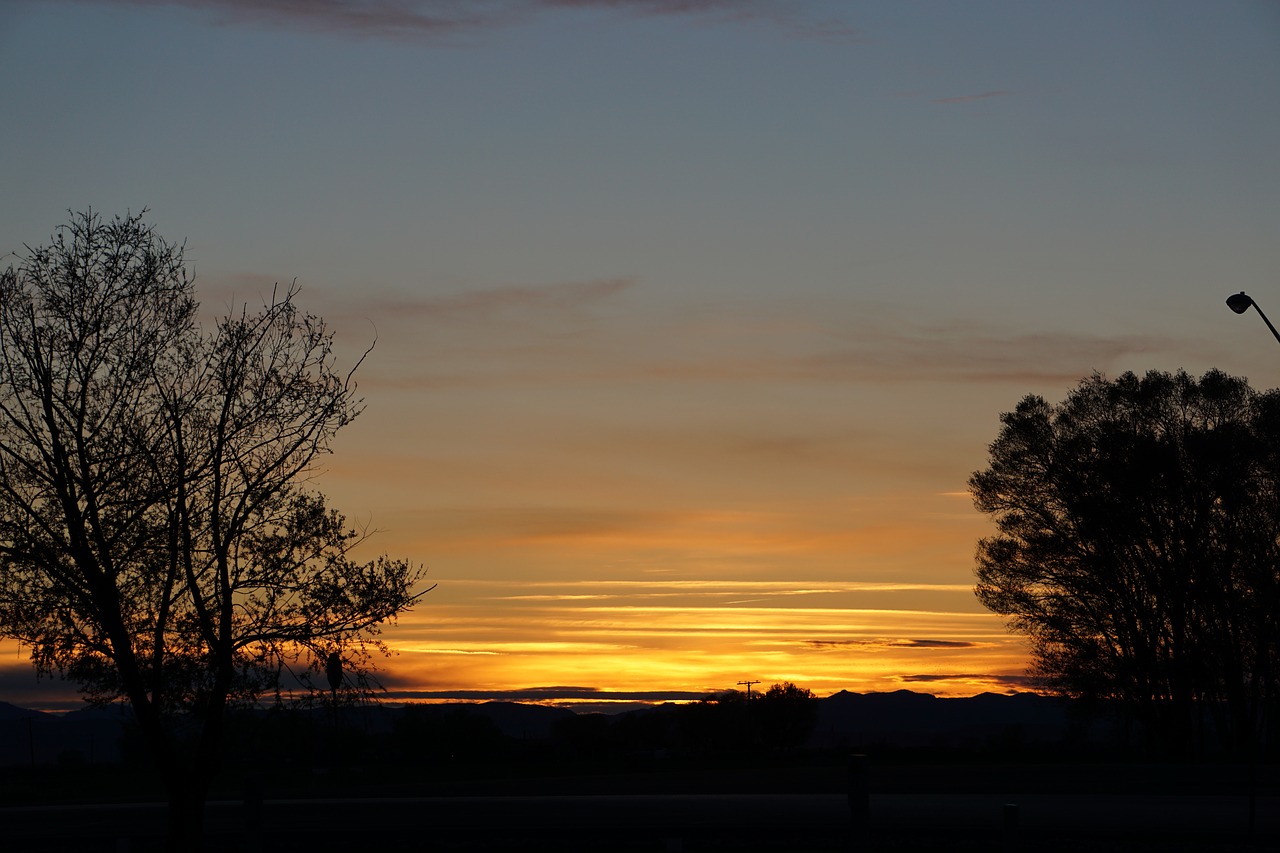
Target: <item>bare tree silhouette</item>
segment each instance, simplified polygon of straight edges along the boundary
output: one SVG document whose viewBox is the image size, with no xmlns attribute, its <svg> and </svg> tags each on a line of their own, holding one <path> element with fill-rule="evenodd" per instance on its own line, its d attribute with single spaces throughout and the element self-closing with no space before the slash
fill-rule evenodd
<svg viewBox="0 0 1280 853">
<path fill-rule="evenodd" d="M 197 850 L 209 775 L 217 765 L 228 703 L 253 698 L 277 685 L 283 669 L 318 675 L 333 650 L 350 672 L 368 670 L 371 651 L 384 650 L 378 629 L 417 601 L 423 569 L 386 557 L 356 563 L 348 554 L 364 537 L 306 486 L 316 459 L 362 408 L 349 375 L 336 372 L 331 337 L 321 319 L 297 310 L 295 286 L 276 292 L 258 312 L 232 311 L 208 334 L 197 326 L 197 305 L 181 247 L 164 241 L 136 214 L 105 221 L 93 212 L 74 214 L 45 247 L 30 248 L 0 275 L 0 634 L 27 644 L 38 671 L 61 673 L 80 684 L 91 700 L 128 699 L 169 793 L 169 843 L 174 850 Z"/>
</svg>

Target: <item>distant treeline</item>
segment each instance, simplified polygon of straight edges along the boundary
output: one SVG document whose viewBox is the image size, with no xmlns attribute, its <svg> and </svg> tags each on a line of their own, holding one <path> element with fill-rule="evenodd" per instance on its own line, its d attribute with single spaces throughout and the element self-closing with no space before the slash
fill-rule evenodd
<svg viewBox="0 0 1280 853">
<path fill-rule="evenodd" d="M 590 766 L 640 765 L 652 761 L 718 761 L 745 756 L 761 759 L 802 754 L 859 752 L 884 756 L 1147 759 L 1172 757 L 1151 754 L 1140 726 L 1111 710 L 1029 693 L 948 699 L 910 692 L 859 694 L 843 692 L 821 700 L 792 685 L 780 685 L 751 697 L 732 691 L 691 703 L 671 704 L 614 714 L 576 713 L 565 708 L 502 702 L 392 705 L 360 702 L 321 703 L 238 710 L 229 719 L 226 765 L 303 770 L 352 765 L 420 768 L 534 761 Z M 147 753 L 126 708 L 88 709 L 59 717 L 9 708 L 0 717 L 0 766 L 116 764 L 147 766 Z M 1202 760 L 1224 757 L 1208 724 L 1194 750 Z M 1261 758 L 1272 761 L 1274 749 L 1262 749 Z"/>
</svg>

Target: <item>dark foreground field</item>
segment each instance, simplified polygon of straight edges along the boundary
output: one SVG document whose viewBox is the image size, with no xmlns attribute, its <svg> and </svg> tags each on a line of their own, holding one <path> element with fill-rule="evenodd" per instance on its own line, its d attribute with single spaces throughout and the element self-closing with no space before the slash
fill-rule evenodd
<svg viewBox="0 0 1280 853">
<path fill-rule="evenodd" d="M 276 792 L 267 787 L 262 802 L 219 794 L 208 810 L 209 851 L 324 851 L 371 850 L 509 851 L 813 851 L 836 850 L 895 851 L 1280 851 L 1280 793 L 1272 767 L 1260 775 L 1253 835 L 1249 835 L 1248 769 L 1230 765 L 1110 765 L 870 763 L 865 772 L 865 801 L 854 795 L 853 806 L 866 805 L 865 820 L 850 805 L 848 764 L 835 759 L 761 768 L 650 768 L 641 772 L 512 774 L 487 779 L 478 774 L 376 782 L 353 768 Z M 106 778 L 84 777 L 91 789 L 75 791 L 77 805 L 30 802 L 0 807 L 0 851 L 158 851 L 164 806 L 144 801 L 123 802 Z"/>
</svg>

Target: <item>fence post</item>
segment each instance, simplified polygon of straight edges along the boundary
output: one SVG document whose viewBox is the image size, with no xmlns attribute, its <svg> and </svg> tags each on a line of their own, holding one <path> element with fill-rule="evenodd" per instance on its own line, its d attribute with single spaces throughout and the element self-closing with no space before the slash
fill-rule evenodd
<svg viewBox="0 0 1280 853">
<path fill-rule="evenodd" d="M 1019 832 L 1020 810 L 1018 804 L 1008 803 L 1003 805 L 1004 849 L 1010 853 L 1019 849 Z"/>
<path fill-rule="evenodd" d="M 866 832 L 869 821 L 869 776 L 867 755 L 851 754 L 848 759 L 848 783 L 847 794 L 851 817 L 855 836 L 860 837 Z"/>
</svg>

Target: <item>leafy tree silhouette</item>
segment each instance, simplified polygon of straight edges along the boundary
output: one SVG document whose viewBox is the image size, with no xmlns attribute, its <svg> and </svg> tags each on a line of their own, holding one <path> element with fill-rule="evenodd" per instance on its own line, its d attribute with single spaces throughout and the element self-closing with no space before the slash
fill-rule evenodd
<svg viewBox="0 0 1280 853">
<path fill-rule="evenodd" d="M 818 707 L 811 690 L 799 687 L 790 682 L 773 685 L 756 700 L 756 714 L 761 738 L 765 746 L 778 751 L 792 750 L 802 745 L 812 732 L 817 720 Z"/>
<path fill-rule="evenodd" d="M 978 542 L 976 597 L 1031 641 L 1033 671 L 1046 686 L 1064 695 L 1118 700 L 1143 726 L 1153 750 L 1181 754 L 1213 732 L 1231 749 L 1252 753 L 1261 719 L 1276 719 L 1280 654 L 1280 538 L 1280 392 L 1256 393 L 1245 380 L 1212 370 L 1197 379 L 1183 372 L 1126 373 L 1112 381 L 1097 374 L 1081 382 L 1065 401 L 1054 405 L 1030 395 L 1001 417 L 1003 427 L 990 449 L 990 465 L 968 481 L 977 508 L 993 517 L 998 533 Z"/>
</svg>

